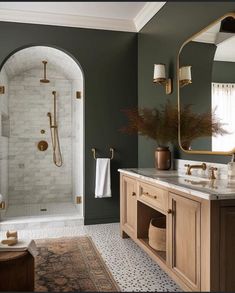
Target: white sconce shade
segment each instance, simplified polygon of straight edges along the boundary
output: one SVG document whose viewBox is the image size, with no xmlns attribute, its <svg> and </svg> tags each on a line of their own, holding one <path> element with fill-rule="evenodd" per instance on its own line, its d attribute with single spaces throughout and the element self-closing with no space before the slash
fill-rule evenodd
<svg viewBox="0 0 235 293">
<path fill-rule="evenodd" d="M 184 66 L 179 69 L 179 78 L 180 86 L 182 87 L 188 84 L 192 83 L 191 71 L 191 67 L 193 66 Z"/>
<path fill-rule="evenodd" d="M 154 64 L 154 69 L 153 82 L 157 84 L 162 85 L 166 88 L 165 89 L 167 95 L 172 93 L 172 80 L 170 78 L 166 78 L 166 75 L 165 64 Z"/>
<path fill-rule="evenodd" d="M 165 64 L 154 64 L 154 74 L 153 81 L 156 82 L 162 82 L 166 80 L 166 77 Z"/>
</svg>

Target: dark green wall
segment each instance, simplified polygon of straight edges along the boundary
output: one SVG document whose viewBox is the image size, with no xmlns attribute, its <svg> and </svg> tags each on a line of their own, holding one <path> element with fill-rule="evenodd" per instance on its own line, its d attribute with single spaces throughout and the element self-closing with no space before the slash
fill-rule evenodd
<svg viewBox="0 0 235 293">
<path fill-rule="evenodd" d="M 235 2 L 167 2 L 163 7 L 144 27 L 140 32 L 138 36 L 138 90 L 139 106 L 154 107 L 164 103 L 168 98 L 177 104 L 176 73 L 176 65 L 178 53 L 181 46 L 186 40 L 220 17 L 229 12 L 235 12 Z M 163 86 L 156 85 L 152 82 L 153 76 L 153 67 L 154 63 L 165 63 L 167 71 L 174 81 L 173 88 L 173 92 L 170 96 L 165 95 Z M 139 139 L 139 167 L 154 167 L 154 150 L 156 146 L 154 142 L 141 137 Z M 221 163 L 226 163 L 232 159 L 228 156 L 189 155 L 180 151 L 177 145 L 174 151 L 174 157 L 179 158 L 197 160 L 202 160 Z"/>
<path fill-rule="evenodd" d="M 228 83 L 235 83 L 235 62 L 228 62 L 218 61 L 214 61 L 213 66 L 212 76 L 212 80 L 213 82 Z"/>
<path fill-rule="evenodd" d="M 76 58 L 79 62 L 84 73 L 85 81 L 85 187 L 85 224 L 119 221 L 119 176 L 117 168 L 133 167 L 137 166 L 138 145 L 137 138 L 121 134 L 118 130 L 126 122 L 125 117 L 121 114 L 120 109 L 137 105 L 137 34 L 133 33 L 86 29 L 14 23 L 0 22 L 0 64 L 14 51 L 23 47 L 33 45 L 47 45 L 59 48 L 67 52 Z M 112 190 L 113 194 L 112 198 L 102 199 L 94 199 L 95 171 L 95 161 L 92 157 L 91 147 L 96 147 L 98 151 L 97 156 L 110 156 L 109 147 L 115 147 L 115 158 L 112 162 L 111 166 L 112 178 Z"/>
</svg>

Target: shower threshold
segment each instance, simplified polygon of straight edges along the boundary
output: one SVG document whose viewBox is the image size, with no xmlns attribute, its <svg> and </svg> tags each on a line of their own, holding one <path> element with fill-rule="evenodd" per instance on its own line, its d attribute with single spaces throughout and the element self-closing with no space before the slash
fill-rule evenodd
<svg viewBox="0 0 235 293">
<path fill-rule="evenodd" d="M 80 213 L 75 204 L 71 203 L 64 202 L 62 203 L 56 203 L 34 204 L 13 205 L 9 205 L 7 212 L 1 220 L 0 225 L 0 230 L 15 229 L 28 229 L 32 228 L 55 227 L 62 227 L 69 226 L 77 224 L 83 224 L 83 218 Z"/>
</svg>

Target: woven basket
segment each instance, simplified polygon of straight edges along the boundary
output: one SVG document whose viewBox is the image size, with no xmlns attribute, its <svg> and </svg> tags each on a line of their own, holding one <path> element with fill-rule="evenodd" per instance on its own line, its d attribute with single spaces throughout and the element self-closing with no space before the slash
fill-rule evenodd
<svg viewBox="0 0 235 293">
<path fill-rule="evenodd" d="M 149 244 L 153 249 L 161 251 L 166 251 L 166 217 L 164 216 L 165 217 L 160 217 L 152 219 L 151 220 L 150 222 L 148 234 L 149 238 Z"/>
</svg>

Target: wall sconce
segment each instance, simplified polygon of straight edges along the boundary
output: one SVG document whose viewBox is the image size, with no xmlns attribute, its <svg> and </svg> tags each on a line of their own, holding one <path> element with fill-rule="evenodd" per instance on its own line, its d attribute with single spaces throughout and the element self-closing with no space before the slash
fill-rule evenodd
<svg viewBox="0 0 235 293">
<path fill-rule="evenodd" d="M 171 94 L 172 92 L 172 81 L 169 77 L 169 79 L 166 78 L 165 64 L 154 64 L 154 73 L 153 82 L 162 85 L 166 86 L 165 87 L 166 94 Z"/>
<path fill-rule="evenodd" d="M 191 67 L 193 66 L 182 66 L 179 70 L 179 83 L 180 87 L 184 87 L 184 86 L 189 84 L 192 83 L 191 72 Z"/>
</svg>

